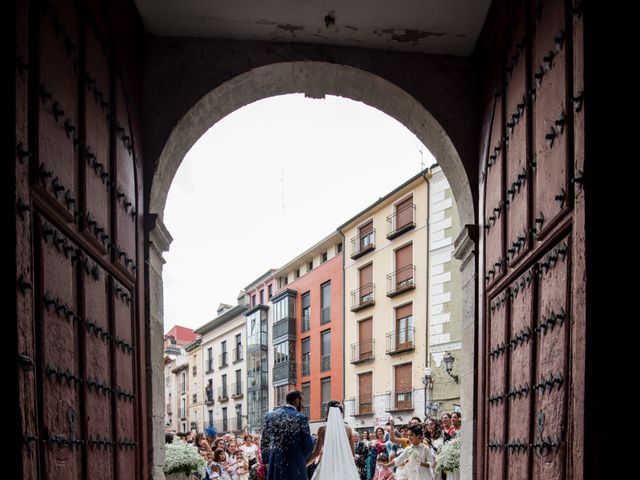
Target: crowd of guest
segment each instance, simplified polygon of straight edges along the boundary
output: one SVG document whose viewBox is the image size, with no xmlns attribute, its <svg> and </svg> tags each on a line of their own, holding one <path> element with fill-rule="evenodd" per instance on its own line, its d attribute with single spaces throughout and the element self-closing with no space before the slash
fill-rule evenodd
<svg viewBox="0 0 640 480">
<path fill-rule="evenodd" d="M 221 436 L 211 436 L 204 433 L 190 433 L 175 439 L 173 434 L 166 434 L 165 438 L 168 443 L 176 441 L 184 441 L 197 447 L 200 453 L 207 463 L 205 480 L 211 480 L 217 479 L 224 480 L 264 480 L 266 471 L 261 456 L 259 445 L 259 436 L 246 433 L 240 436 L 227 433 Z"/>
<path fill-rule="evenodd" d="M 446 480 L 446 474 L 436 472 L 436 456 L 444 444 L 453 438 L 460 435 L 461 425 L 461 413 L 455 412 L 451 414 L 445 412 L 440 419 L 428 418 L 423 422 L 419 417 L 413 417 L 407 425 L 396 426 L 391 419 L 385 427 L 380 426 L 371 432 L 353 433 L 355 460 L 361 480 Z"/>
</svg>

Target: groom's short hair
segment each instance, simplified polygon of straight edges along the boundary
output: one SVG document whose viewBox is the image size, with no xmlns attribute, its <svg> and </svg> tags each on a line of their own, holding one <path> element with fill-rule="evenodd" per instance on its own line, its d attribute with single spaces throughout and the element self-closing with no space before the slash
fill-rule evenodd
<svg viewBox="0 0 640 480">
<path fill-rule="evenodd" d="M 286 400 L 287 404 L 292 404 L 295 400 L 302 399 L 303 397 L 302 393 L 297 390 L 293 390 L 288 392 L 286 396 Z"/>
</svg>

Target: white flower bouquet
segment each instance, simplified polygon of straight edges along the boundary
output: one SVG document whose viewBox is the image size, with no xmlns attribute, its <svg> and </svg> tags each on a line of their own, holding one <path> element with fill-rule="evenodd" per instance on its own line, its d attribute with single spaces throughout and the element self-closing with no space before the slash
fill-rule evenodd
<svg viewBox="0 0 640 480">
<path fill-rule="evenodd" d="M 460 437 L 454 437 L 453 439 L 443 444 L 436 458 L 436 470 L 439 472 L 452 472 L 460 469 L 460 455 L 461 441 Z"/>
<path fill-rule="evenodd" d="M 203 479 L 205 475 L 206 461 L 200 454 L 197 447 L 184 443 L 171 444 L 166 444 L 165 455 L 165 461 L 163 469 L 165 474 L 178 473 L 184 473 L 188 475 L 194 475 Z"/>
</svg>

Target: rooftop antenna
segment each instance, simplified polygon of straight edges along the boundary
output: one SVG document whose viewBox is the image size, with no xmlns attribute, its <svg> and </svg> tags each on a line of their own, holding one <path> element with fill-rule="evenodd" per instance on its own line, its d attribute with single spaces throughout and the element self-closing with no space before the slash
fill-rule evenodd
<svg viewBox="0 0 640 480">
<path fill-rule="evenodd" d="M 420 171 L 423 171 L 425 167 L 424 160 L 424 147 L 421 143 L 419 147 L 418 146 L 418 150 L 420 153 Z"/>
</svg>

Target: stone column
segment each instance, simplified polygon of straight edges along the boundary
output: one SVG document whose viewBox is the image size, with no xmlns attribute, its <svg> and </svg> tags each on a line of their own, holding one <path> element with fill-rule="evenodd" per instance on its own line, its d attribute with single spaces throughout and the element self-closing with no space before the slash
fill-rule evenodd
<svg viewBox="0 0 640 480">
<path fill-rule="evenodd" d="M 164 343 L 163 294 L 162 269 L 165 262 L 162 254 L 168 251 L 172 238 L 159 216 L 155 214 L 149 214 L 146 218 L 145 227 L 147 231 L 149 242 L 148 276 L 147 283 L 149 290 L 148 327 L 147 338 L 149 338 L 147 368 L 148 388 L 150 403 L 148 410 L 148 423 L 150 427 L 149 438 L 152 480 L 165 480 L 162 469 L 164 462 L 164 415 L 165 403 L 164 380 L 164 364 L 163 359 Z"/>
<path fill-rule="evenodd" d="M 460 370 L 461 402 L 463 429 L 460 479 L 465 480 L 473 478 L 474 468 L 474 441 L 477 421 L 483 421 L 483 419 L 475 419 L 475 395 L 476 387 L 475 383 L 476 375 L 476 330 L 478 310 L 477 279 L 478 258 L 477 253 L 478 229 L 477 225 L 465 225 L 455 242 L 454 257 L 461 261 L 460 271 L 462 272 L 462 297 L 463 301 L 462 316 L 462 364 Z"/>
</svg>

